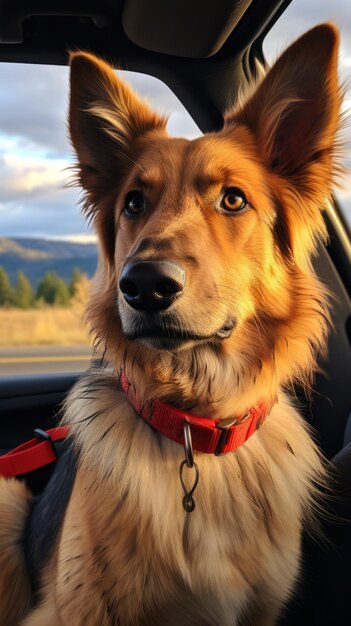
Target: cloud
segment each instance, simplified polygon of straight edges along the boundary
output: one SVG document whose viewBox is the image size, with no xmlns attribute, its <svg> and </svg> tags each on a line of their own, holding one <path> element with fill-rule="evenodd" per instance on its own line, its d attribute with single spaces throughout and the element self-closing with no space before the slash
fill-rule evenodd
<svg viewBox="0 0 351 626">
<path fill-rule="evenodd" d="M 97 243 L 98 239 L 96 234 L 90 233 L 85 234 L 79 233 L 81 234 L 75 234 L 65 235 L 60 237 L 60 240 L 62 240 L 74 243 Z M 57 239 L 54 237 L 50 238 L 53 239 Z"/>
<path fill-rule="evenodd" d="M 1 202 L 5 203 L 9 201 L 16 202 L 20 201 L 24 199 L 37 198 L 42 195 L 47 195 L 61 190 L 64 186 L 67 174 L 64 170 L 67 168 L 68 162 L 62 159 L 46 159 L 38 156 L 26 157 L 20 153 L 10 152 L 5 152 L 0 157 L 0 174 L 2 182 L 1 191 Z"/>
<path fill-rule="evenodd" d="M 0 84 L 7 86 L 1 90 L 0 101 L 0 132 L 11 137 L 16 137 L 19 144 L 36 149 L 45 148 L 49 154 L 66 154 L 70 152 L 70 147 L 66 136 L 65 121 L 65 114 L 67 95 L 67 68 L 3 63 L 0 66 Z"/>
<path fill-rule="evenodd" d="M 55 194 L 48 194 L 43 196 L 39 199 L 35 198 L 30 199 L 24 202 L 18 201 L 14 202 L 0 203 L 0 211 L 1 235 L 10 236 L 21 236 L 60 237 L 68 235 L 79 235 L 83 233 L 91 233 L 91 229 L 85 224 L 79 209 L 78 203 L 73 190 L 64 190 Z"/>
<path fill-rule="evenodd" d="M 68 85 L 69 71 L 67 67 L 29 65 L 25 64 L 12 64 L 0 63 L 0 84 L 7 87 L 0 92 L 0 133 L 5 136 L 16 139 L 18 145 L 33 151 L 45 149 L 48 158 L 69 157 L 72 151 L 67 134 L 66 121 L 68 101 Z M 167 114 L 176 114 L 183 124 L 172 123 L 173 132 L 177 134 L 188 133 L 193 134 L 199 131 L 181 103 L 166 85 L 156 78 L 131 72 L 120 72 L 121 77 L 126 79 L 136 91 L 146 97 L 150 104 L 158 110 Z"/>
<path fill-rule="evenodd" d="M 22 155 L 20 147 L 15 151 L 0 152 L 0 178 L 2 182 L 0 196 L 0 212 L 1 234 L 19 236 L 57 234 L 78 233 L 84 230 L 83 219 L 79 213 L 78 204 L 79 197 L 78 190 L 65 188 L 68 173 L 65 169 L 69 163 L 63 159 L 47 159 L 41 156 L 35 156 Z"/>
<path fill-rule="evenodd" d="M 350 0 L 339 0 L 332 2 L 320 0 L 305 0 L 302 7 L 300 2 L 292 2 L 278 20 L 266 37 L 263 46 L 265 54 L 270 63 L 274 61 L 281 52 L 293 41 L 305 32 L 321 22 L 333 22 L 340 30 L 341 37 L 340 58 L 341 71 L 343 75 L 346 68 L 350 67 L 351 59 L 351 30 L 350 9 Z"/>
</svg>

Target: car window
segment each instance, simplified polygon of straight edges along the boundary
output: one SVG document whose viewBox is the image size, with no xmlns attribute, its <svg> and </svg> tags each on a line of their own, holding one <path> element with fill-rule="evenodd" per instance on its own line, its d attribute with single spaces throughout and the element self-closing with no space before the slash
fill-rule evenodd
<svg viewBox="0 0 351 626">
<path fill-rule="evenodd" d="M 344 163 L 346 170 L 342 186 L 337 190 L 336 195 L 347 224 L 351 229 L 351 122 L 350 118 L 351 110 L 351 13 L 349 0 L 340 0 L 332 3 L 328 0 L 307 0 L 302 6 L 300 2 L 292 2 L 269 32 L 263 43 L 263 51 L 265 57 L 271 65 L 286 46 L 292 41 L 318 23 L 326 21 L 332 21 L 339 27 L 341 35 L 340 56 L 339 60 L 340 78 L 345 87 L 345 96 L 343 106 L 345 114 L 345 126 L 343 130 L 344 152 Z"/>
<path fill-rule="evenodd" d="M 66 112 L 68 96 L 68 68 L 60 67 L 2 63 L 0 67 L 0 183 L 0 375 L 80 371 L 87 367 L 90 361 L 90 341 L 83 320 L 90 280 L 96 268 L 97 254 L 95 235 L 84 222 L 79 209 L 79 190 L 67 186 L 73 157 L 66 130 Z M 169 115 L 169 130 L 171 134 L 193 137 L 199 134 L 199 130 L 185 109 L 171 91 L 160 81 L 146 75 L 122 72 L 123 76 L 157 109 Z"/>
</svg>

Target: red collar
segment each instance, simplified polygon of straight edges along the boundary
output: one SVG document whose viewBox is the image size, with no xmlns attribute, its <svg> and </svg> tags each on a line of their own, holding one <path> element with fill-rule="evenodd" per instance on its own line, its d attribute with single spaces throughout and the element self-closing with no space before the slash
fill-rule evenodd
<svg viewBox="0 0 351 626">
<path fill-rule="evenodd" d="M 220 455 L 234 450 L 247 441 L 259 427 L 266 418 L 275 402 L 270 405 L 261 404 L 252 408 L 244 415 L 222 420 L 206 418 L 195 416 L 157 399 L 142 407 L 138 406 L 134 398 L 133 389 L 129 383 L 124 372 L 121 373 L 120 381 L 130 403 L 142 419 L 158 432 L 180 444 L 184 444 L 184 425 L 189 424 L 192 440 L 192 447 L 198 451 Z M 22 475 L 56 461 L 58 457 L 55 447 L 55 442 L 66 438 L 70 432 L 67 427 L 62 426 L 47 431 L 35 430 L 36 438 L 22 444 L 10 452 L 0 457 L 0 475 L 7 477 Z"/>
<path fill-rule="evenodd" d="M 156 399 L 141 407 L 136 403 L 133 387 L 129 382 L 123 370 L 120 377 L 121 385 L 130 403 L 141 418 L 156 431 L 178 443 L 184 445 L 184 424 L 188 423 L 191 429 L 192 443 L 194 450 L 217 455 L 221 455 L 234 450 L 247 441 L 256 431 L 270 412 L 275 402 L 269 405 L 263 403 L 251 408 L 243 415 L 232 417 L 222 420 L 196 416 L 181 410 L 171 405 Z"/>
</svg>

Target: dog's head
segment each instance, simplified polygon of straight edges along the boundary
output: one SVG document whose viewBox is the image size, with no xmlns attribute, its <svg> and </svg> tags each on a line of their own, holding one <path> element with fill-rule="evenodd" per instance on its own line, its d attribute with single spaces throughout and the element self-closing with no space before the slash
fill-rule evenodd
<svg viewBox="0 0 351 626">
<path fill-rule="evenodd" d="M 321 25 L 307 33 L 286 50 L 249 98 L 226 114 L 223 129 L 192 141 L 167 137 L 166 120 L 149 109 L 106 63 L 87 53 L 72 53 L 71 61 L 70 133 L 78 158 L 78 179 L 85 191 L 84 208 L 97 230 L 102 254 L 90 311 L 92 325 L 120 366 L 128 353 L 147 364 L 156 352 L 177 352 L 177 368 L 185 353 L 210 354 L 217 360 L 230 356 L 232 371 L 243 369 L 243 360 L 261 370 L 266 361 L 271 368 L 288 361 L 283 379 L 309 366 L 315 346 L 323 342 L 323 294 L 311 274 L 310 259 L 318 238 L 326 235 L 321 211 L 331 193 L 335 172 L 334 153 L 341 98 L 337 83 L 338 34 L 332 25 Z"/>
</svg>

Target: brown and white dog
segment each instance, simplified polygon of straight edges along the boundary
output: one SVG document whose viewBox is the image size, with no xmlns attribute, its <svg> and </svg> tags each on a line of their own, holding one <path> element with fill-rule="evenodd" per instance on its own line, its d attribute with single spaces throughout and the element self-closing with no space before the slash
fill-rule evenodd
<svg viewBox="0 0 351 626">
<path fill-rule="evenodd" d="M 237 624 L 273 625 L 299 574 L 302 525 L 310 521 L 324 472 L 318 451 L 284 388 L 295 381 L 310 385 L 317 353 L 324 348 L 328 316 L 325 290 L 312 271 L 310 259 L 318 239 L 325 239 L 326 231 L 321 211 L 331 194 L 338 168 L 336 139 L 342 98 L 337 82 L 338 33 L 332 25 L 324 24 L 311 30 L 289 47 L 247 98 L 226 114 L 223 129 L 192 141 L 167 137 L 166 121 L 140 100 L 106 63 L 83 51 L 71 56 L 70 132 L 78 160 L 78 179 L 85 193 L 84 208 L 97 230 L 100 246 L 99 265 L 88 311 L 89 322 L 106 361 L 114 370 L 91 371 L 69 394 L 62 423 L 69 425 L 78 460 L 77 474 L 61 528 L 41 573 L 41 593 L 34 603 L 20 543 L 30 496 L 22 484 L 13 480 L 0 482 L 0 554 L 1 624 L 31 626 L 81 625 L 88 626 L 233 626 Z M 156 399 L 212 421 L 243 415 L 262 405 L 272 408 L 260 428 L 239 448 L 222 456 L 194 451 L 200 477 L 195 493 L 196 509 L 190 513 L 183 510 L 179 466 L 184 457 L 183 446 L 151 428 L 132 406 L 144 406 Z M 132 401 L 119 385 L 121 370 L 134 389 Z M 186 479 L 192 483 L 191 468 Z"/>
</svg>

